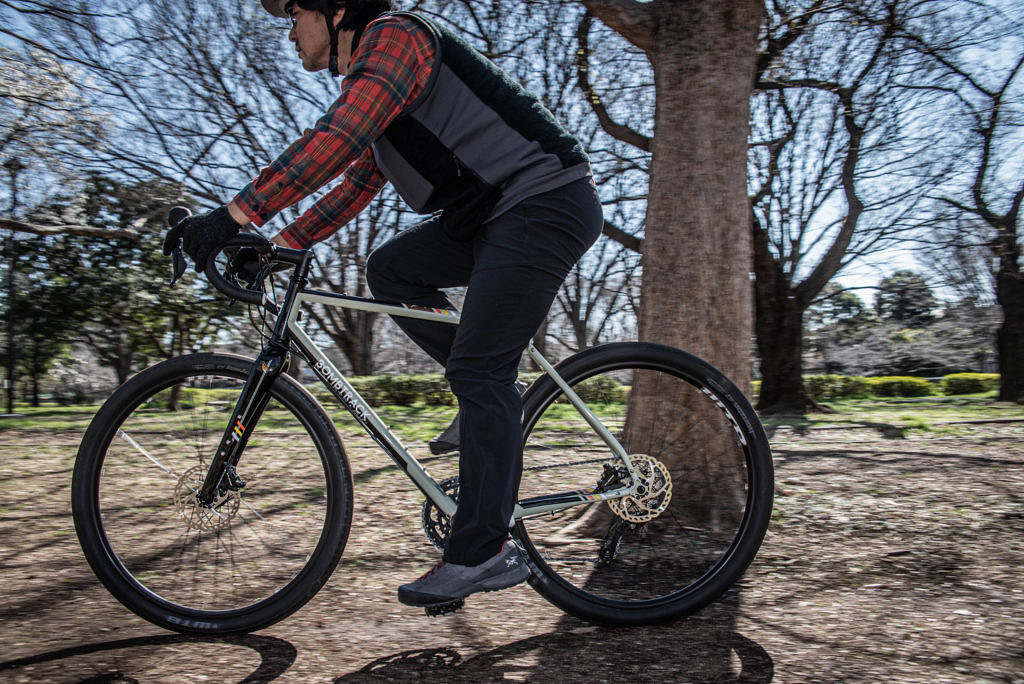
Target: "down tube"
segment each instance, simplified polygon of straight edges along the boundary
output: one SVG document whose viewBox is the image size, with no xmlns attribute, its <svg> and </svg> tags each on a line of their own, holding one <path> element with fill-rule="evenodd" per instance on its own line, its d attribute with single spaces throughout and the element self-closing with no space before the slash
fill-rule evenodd
<svg viewBox="0 0 1024 684">
<path fill-rule="evenodd" d="M 357 419 L 374 441 L 378 443 L 405 473 L 422 493 L 447 515 L 453 515 L 457 506 L 430 476 L 425 469 L 405 447 L 361 396 L 315 345 L 306 333 L 298 327 L 291 327 L 290 332 L 295 342 L 313 363 L 311 367 L 333 394 Z"/>
</svg>

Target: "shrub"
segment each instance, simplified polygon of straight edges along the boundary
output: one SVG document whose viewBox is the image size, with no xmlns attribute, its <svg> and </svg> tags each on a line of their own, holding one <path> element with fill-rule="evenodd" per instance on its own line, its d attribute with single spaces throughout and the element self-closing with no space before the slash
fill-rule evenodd
<svg viewBox="0 0 1024 684">
<path fill-rule="evenodd" d="M 429 375 L 384 375 L 350 378 L 351 385 L 373 406 L 389 405 L 410 406 L 421 402 L 431 405 L 454 405 L 456 400 L 443 376 L 439 374 Z"/>
<path fill-rule="evenodd" d="M 384 402 L 384 389 L 382 379 L 387 376 L 360 376 L 347 378 L 353 387 L 372 407 L 380 407 Z"/>
<path fill-rule="evenodd" d="M 421 402 L 429 405 L 444 406 L 454 405 L 458 402 L 442 374 L 425 375 L 386 375 L 351 377 L 347 379 L 371 406 L 393 405 L 408 406 Z M 611 377 L 598 376 L 589 379 L 577 386 L 576 391 L 586 402 L 601 403 L 624 403 L 628 397 L 628 388 Z M 540 374 L 526 373 L 520 376 L 519 381 L 527 385 L 533 382 Z M 330 401 L 326 389 L 318 387 L 313 390 L 320 401 Z"/>
<path fill-rule="evenodd" d="M 814 400 L 832 400 L 845 398 L 864 397 L 870 393 L 870 387 L 866 378 L 853 376 L 831 375 L 817 375 L 804 377 L 805 389 Z"/>
<path fill-rule="evenodd" d="M 589 403 L 626 403 L 628 396 L 628 388 L 613 378 L 605 376 L 595 376 L 584 381 L 573 388 L 583 401 Z M 562 395 L 558 398 L 558 403 L 568 403 L 567 399 Z"/>
<path fill-rule="evenodd" d="M 915 397 L 928 396 L 935 393 L 935 386 L 925 378 L 906 376 L 895 376 L 891 377 L 875 377 L 867 379 L 871 389 L 871 393 L 880 397 Z"/>
<path fill-rule="evenodd" d="M 945 376 L 942 381 L 942 390 L 944 395 L 976 394 L 998 389 L 1000 378 L 999 374 L 983 373 L 958 373 Z"/>
</svg>

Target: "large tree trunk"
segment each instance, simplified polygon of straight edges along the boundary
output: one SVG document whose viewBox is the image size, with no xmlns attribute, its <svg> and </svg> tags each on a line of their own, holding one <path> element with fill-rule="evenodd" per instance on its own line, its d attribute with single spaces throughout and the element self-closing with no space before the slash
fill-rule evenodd
<svg viewBox="0 0 1024 684">
<path fill-rule="evenodd" d="M 682 348 L 718 367 L 749 395 L 751 375 L 752 298 L 750 228 L 750 210 L 746 184 L 749 107 L 757 49 L 757 29 L 763 10 L 756 0 L 717 2 L 689 0 L 659 3 L 657 32 L 649 53 L 655 73 L 657 100 L 644 249 L 638 338 Z M 667 397 L 660 391 L 644 393 L 644 383 L 633 387 L 627 438 L 631 453 L 651 453 L 644 441 L 672 439 L 671 435 L 644 430 L 639 426 L 659 424 L 666 430 L 683 429 L 683 421 L 653 422 L 661 407 L 669 406 L 689 417 L 681 443 L 703 447 L 703 454 L 684 448 L 665 460 L 672 473 L 701 471 L 701 477 L 678 478 L 672 499 L 687 503 L 691 513 L 700 509 L 691 504 L 706 501 L 706 516 L 717 516 L 716 491 L 709 483 L 728 481 L 729 457 L 714 450 L 728 448 L 720 433 L 722 415 L 700 395 L 699 407 L 689 404 L 694 395 Z"/>
<path fill-rule="evenodd" d="M 751 253 L 749 233 L 750 212 L 746 186 L 749 107 L 757 49 L 757 31 L 764 7 L 756 0 L 709 1 L 688 0 L 658 3 L 658 29 L 649 53 L 655 73 L 657 100 L 644 249 L 639 329 L 640 339 L 662 342 L 691 351 L 725 372 L 743 389 L 749 392 L 752 320 Z"/>
<path fill-rule="evenodd" d="M 657 96 L 645 235 L 642 251 L 642 282 L 638 321 L 638 339 L 666 344 L 687 350 L 719 368 L 745 392 L 750 392 L 753 306 L 751 278 L 750 209 L 746 183 L 750 101 L 758 52 L 757 31 L 764 12 L 761 0 L 654 0 L 648 4 L 621 0 L 583 0 L 587 7 L 612 28 L 645 50 L 653 69 Z M 693 515 L 720 521 L 719 502 L 743 494 L 717 491 L 714 485 L 737 479 L 725 470 L 735 467 L 728 453 L 730 439 L 723 439 L 723 415 L 700 392 L 670 392 L 647 376 L 634 378 L 623 443 L 630 453 L 656 455 L 674 474 L 673 500 Z M 679 449 L 662 449 L 665 444 L 688 445 Z M 599 520 L 589 520 L 596 531 Z"/>
<path fill-rule="evenodd" d="M 998 397 L 999 401 L 1008 401 L 1024 403 L 1024 277 L 1019 271 L 1014 273 L 1012 269 L 1006 269 L 998 274 L 996 285 L 997 300 L 1003 311 L 1004 320 L 998 332 L 997 343 L 1001 379 Z"/>
</svg>

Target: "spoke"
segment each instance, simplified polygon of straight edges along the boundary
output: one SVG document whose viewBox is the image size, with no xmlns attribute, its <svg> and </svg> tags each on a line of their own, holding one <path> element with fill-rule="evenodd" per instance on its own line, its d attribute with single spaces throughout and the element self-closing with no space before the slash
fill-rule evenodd
<svg viewBox="0 0 1024 684">
<path fill-rule="evenodd" d="M 118 436 L 128 443 L 140 453 L 152 462 L 162 470 L 173 477 L 178 478 L 179 475 L 165 466 L 153 456 L 134 439 L 121 429 L 118 429 L 117 434 Z"/>
<path fill-rule="evenodd" d="M 243 497 L 239 496 L 240 503 L 256 515 L 261 521 L 265 521 L 265 518 L 254 508 L 246 501 Z"/>
</svg>

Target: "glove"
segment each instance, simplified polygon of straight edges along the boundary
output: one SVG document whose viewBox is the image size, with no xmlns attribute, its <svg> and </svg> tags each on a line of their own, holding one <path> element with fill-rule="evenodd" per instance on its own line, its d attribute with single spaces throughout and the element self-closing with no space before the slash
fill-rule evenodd
<svg viewBox="0 0 1024 684">
<path fill-rule="evenodd" d="M 163 242 L 163 253 L 169 257 L 180 241 L 184 250 L 193 260 L 196 272 L 203 272 L 210 255 L 239 233 L 241 227 L 231 217 L 225 206 L 206 213 L 186 217 L 168 231 Z"/>
</svg>

